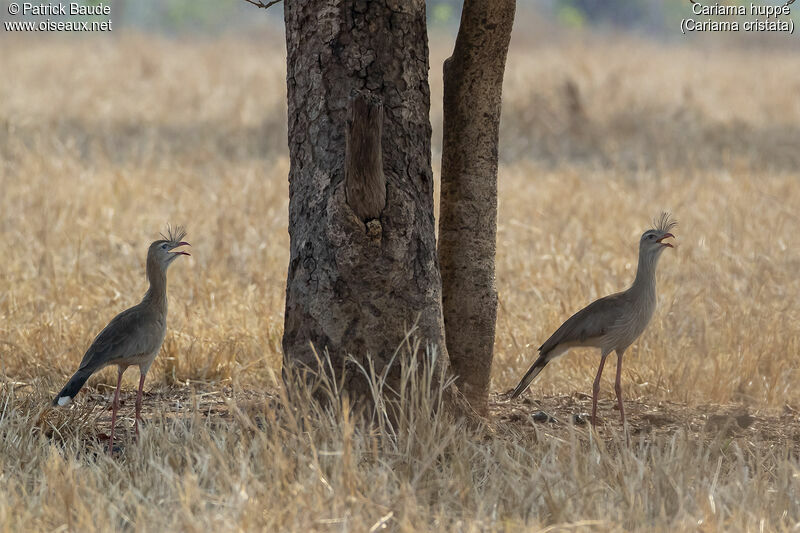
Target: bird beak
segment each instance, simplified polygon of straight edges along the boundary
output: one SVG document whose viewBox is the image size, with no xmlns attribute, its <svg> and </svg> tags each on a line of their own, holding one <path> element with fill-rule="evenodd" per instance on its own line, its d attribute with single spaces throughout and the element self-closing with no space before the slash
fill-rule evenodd
<svg viewBox="0 0 800 533">
<path fill-rule="evenodd" d="M 187 252 L 183 251 L 178 251 L 176 252 L 172 252 L 173 254 L 191 256 L 191 254 Z M 183 242 L 178 243 L 173 249 L 181 246 L 191 246 L 190 243 L 182 241 Z"/>
<path fill-rule="evenodd" d="M 670 233 L 666 233 L 661 237 L 655 241 L 659 243 L 663 246 L 674 248 L 674 246 L 670 243 L 666 242 L 662 242 L 664 239 L 669 238 L 674 238 L 674 235 Z"/>
</svg>

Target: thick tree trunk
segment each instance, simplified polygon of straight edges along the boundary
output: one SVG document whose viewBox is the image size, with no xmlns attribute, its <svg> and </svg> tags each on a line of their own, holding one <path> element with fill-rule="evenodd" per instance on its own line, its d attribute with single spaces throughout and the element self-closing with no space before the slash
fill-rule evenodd
<svg viewBox="0 0 800 533">
<path fill-rule="evenodd" d="M 301 365 L 319 371 L 312 346 L 321 357 L 327 351 L 337 372 L 343 367 L 347 353 L 361 359 L 370 356 L 378 372 L 383 369 L 412 326 L 417 325 L 416 335 L 439 349 L 440 361 L 447 362 L 441 307 L 441 284 L 435 245 L 430 148 L 428 53 L 424 0 L 284 0 L 287 47 L 288 135 L 291 160 L 289 218 L 290 248 L 283 343 L 285 371 Z M 358 390 L 360 379 L 348 369 L 349 382 L 344 387 Z"/>
<path fill-rule="evenodd" d="M 444 64 L 444 109 L 441 202 L 439 228 L 439 255 L 443 285 L 443 308 L 450 361 L 460 390 L 476 411 L 486 413 L 495 332 L 497 297 L 495 286 L 498 136 L 501 106 L 501 91 L 507 53 L 515 10 L 515 0 L 465 0 L 454 53 Z"/>
</svg>

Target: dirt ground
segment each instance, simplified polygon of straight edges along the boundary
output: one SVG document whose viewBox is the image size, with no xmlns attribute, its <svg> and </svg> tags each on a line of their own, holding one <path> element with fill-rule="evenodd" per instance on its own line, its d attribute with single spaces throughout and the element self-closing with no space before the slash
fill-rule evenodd
<svg viewBox="0 0 800 533">
<path fill-rule="evenodd" d="M 624 404 L 630 440 L 634 442 L 658 441 L 680 429 L 707 443 L 737 441 L 747 446 L 790 443 L 791 448 L 800 453 L 800 410 L 787 404 L 782 408 L 760 409 L 737 405 L 704 404 L 691 406 L 665 401 L 651 403 L 643 399 L 627 399 Z M 143 424 L 162 423 L 172 419 L 202 416 L 212 423 L 230 421 L 239 413 L 255 419 L 269 409 L 280 408 L 280 402 L 274 391 L 236 390 L 229 386 L 214 390 L 203 386 L 168 387 L 163 386 L 144 393 L 142 413 Z M 515 430 L 523 433 L 536 432 L 540 437 L 564 438 L 572 432 L 588 439 L 590 429 L 591 395 L 580 393 L 535 398 L 529 391 L 522 398 L 509 402 L 507 393 L 491 395 L 487 426 L 502 434 Z M 77 405 L 86 429 L 86 437 L 107 441 L 110 433 L 112 391 L 90 390 L 80 396 Z M 611 439 L 624 435 L 616 400 L 610 396 L 601 397 L 598 402 L 597 437 Z M 133 435 L 135 390 L 121 392 L 117 428 L 118 444 L 121 450 Z M 41 426 L 48 434 L 55 435 L 65 412 L 49 408 L 42 413 Z"/>
<path fill-rule="evenodd" d="M 769 443 L 793 443 L 793 449 L 800 450 L 800 411 L 788 405 L 780 409 L 754 409 L 739 405 L 722 405 L 706 404 L 691 406 L 665 401 L 651 403 L 643 399 L 631 399 L 624 402 L 626 421 L 632 440 L 652 441 L 681 429 L 698 439 L 710 442 L 722 440 L 741 440 L 750 445 Z M 495 395 L 490 406 L 491 417 L 497 423 L 514 424 L 524 429 L 535 426 L 540 433 L 558 438 L 563 436 L 570 426 L 581 428 L 581 432 L 588 432 L 592 402 L 591 395 L 580 393 L 539 398 L 531 397 L 528 392 L 521 400 L 509 402 L 506 395 Z M 598 419 L 597 430 L 599 437 L 610 437 L 614 434 L 621 435 L 623 430 L 616 399 L 601 396 L 598 401 L 597 415 Z"/>
</svg>

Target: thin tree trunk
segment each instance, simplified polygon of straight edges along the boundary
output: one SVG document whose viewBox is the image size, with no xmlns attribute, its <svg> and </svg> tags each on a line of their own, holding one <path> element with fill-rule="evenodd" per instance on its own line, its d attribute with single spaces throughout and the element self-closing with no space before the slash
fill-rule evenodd
<svg viewBox="0 0 800 533">
<path fill-rule="evenodd" d="M 444 109 L 441 202 L 439 228 L 439 255 L 443 285 L 443 307 L 448 351 L 453 373 L 457 375 L 459 389 L 477 412 L 486 414 L 496 321 L 497 296 L 495 284 L 498 137 L 503 76 L 515 10 L 515 0 L 465 0 L 454 53 L 444 64 Z"/>
<path fill-rule="evenodd" d="M 288 271 L 283 345 L 285 370 L 300 366 L 319 371 L 312 346 L 321 357 L 327 351 L 337 373 L 349 353 L 363 361 L 368 354 L 379 372 L 384 368 L 410 328 L 416 324 L 418 337 L 438 348 L 443 363 L 447 361 L 441 306 L 441 282 L 435 245 L 430 148 L 428 53 L 424 0 L 284 0 L 287 47 L 288 136 L 290 153 L 289 206 L 290 260 Z M 359 378 L 345 384 L 345 388 L 358 389 Z"/>
<path fill-rule="evenodd" d="M 111 11 L 110 16 L 112 32 L 117 34 L 123 30 L 124 13 L 126 8 L 126 0 L 113 0 L 110 6 Z"/>
</svg>

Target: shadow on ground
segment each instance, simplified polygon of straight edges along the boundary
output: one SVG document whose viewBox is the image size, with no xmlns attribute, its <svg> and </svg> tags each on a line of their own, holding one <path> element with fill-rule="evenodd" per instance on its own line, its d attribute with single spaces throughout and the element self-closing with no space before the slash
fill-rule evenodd
<svg viewBox="0 0 800 533">
<path fill-rule="evenodd" d="M 708 404 L 692 406 L 664 401 L 648 402 L 643 399 L 625 400 L 626 420 L 632 441 L 659 441 L 680 429 L 702 441 L 711 442 L 723 440 L 727 441 L 743 439 L 749 443 L 792 443 L 794 449 L 800 451 L 800 411 L 787 405 L 780 409 L 754 409 L 739 405 L 720 405 Z M 580 393 L 566 395 L 532 398 L 528 396 L 509 402 L 506 395 L 494 395 L 490 401 L 490 415 L 495 424 L 509 424 L 523 431 L 537 431 L 541 436 L 564 437 L 569 431 L 576 430 L 588 436 L 592 396 Z M 614 435 L 624 435 L 615 397 L 599 398 L 597 434 L 600 438 L 610 438 Z"/>
<path fill-rule="evenodd" d="M 648 402 L 639 398 L 625 401 L 627 423 L 632 443 L 644 443 L 662 441 L 678 431 L 684 431 L 702 443 L 727 445 L 736 440 L 746 447 L 785 443 L 800 454 L 800 411 L 787 405 L 779 409 L 757 409 L 736 405 L 706 405 L 690 406 L 664 401 Z M 208 428 L 242 422 L 254 429 L 260 426 L 270 410 L 279 412 L 283 404 L 275 391 L 237 390 L 229 386 L 213 389 L 202 386 L 187 386 L 179 388 L 163 386 L 144 394 L 142 414 L 145 426 L 154 424 L 167 425 L 176 420 L 202 419 Z M 510 402 L 505 394 L 494 394 L 490 399 L 489 429 L 497 436 L 504 435 L 510 438 L 512 433 L 535 434 L 535 440 L 546 439 L 590 438 L 589 414 L 591 410 L 591 396 L 580 393 L 534 398 L 527 396 Z M 94 440 L 106 443 L 110 434 L 112 392 L 92 390 L 82 394 L 76 405 L 67 409 L 46 409 L 40 419 L 40 427 L 51 438 L 59 440 L 60 428 L 67 419 L 80 421 L 87 446 Z M 616 440 L 624 435 L 615 398 L 600 398 L 598 405 L 598 424 L 594 437 L 603 440 Z M 121 393 L 116 442 L 120 451 L 134 442 L 133 424 L 135 390 Z"/>
</svg>

